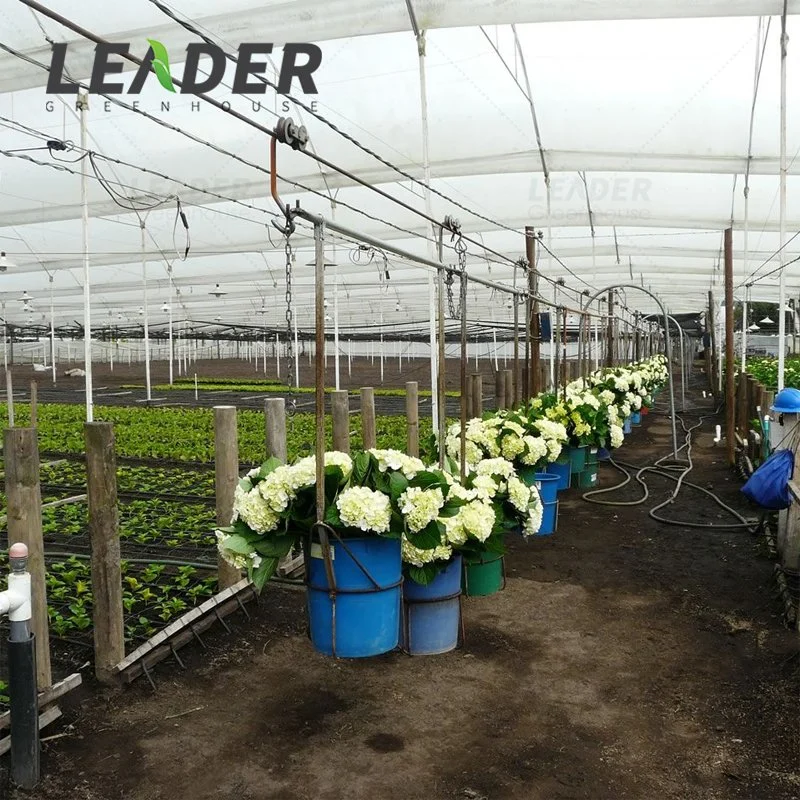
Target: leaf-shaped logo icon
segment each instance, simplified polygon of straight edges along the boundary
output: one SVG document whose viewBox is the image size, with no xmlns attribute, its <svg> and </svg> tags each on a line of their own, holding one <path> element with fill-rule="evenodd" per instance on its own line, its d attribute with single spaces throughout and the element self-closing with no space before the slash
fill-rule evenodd
<svg viewBox="0 0 800 800">
<path fill-rule="evenodd" d="M 175 89 L 172 81 L 167 50 L 161 42 L 153 39 L 147 39 L 153 53 L 152 65 L 158 80 L 162 87 L 171 92 L 175 93 Z"/>
</svg>

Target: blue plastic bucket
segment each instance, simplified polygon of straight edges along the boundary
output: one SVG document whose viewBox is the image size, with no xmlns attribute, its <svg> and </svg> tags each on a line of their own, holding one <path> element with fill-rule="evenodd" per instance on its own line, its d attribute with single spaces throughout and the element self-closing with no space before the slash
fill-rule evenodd
<svg viewBox="0 0 800 800">
<path fill-rule="evenodd" d="M 559 480 L 557 486 L 558 491 L 564 490 L 569 488 L 571 475 L 571 464 L 568 458 L 564 464 L 557 461 L 546 466 L 545 473 L 558 476 Z"/>
<path fill-rule="evenodd" d="M 632 432 L 632 424 L 631 417 L 629 417 L 624 420 L 623 427 L 623 432 L 626 436 Z"/>
<path fill-rule="evenodd" d="M 321 546 L 312 542 L 309 563 L 307 606 L 312 644 L 319 653 L 347 658 L 357 658 L 377 655 L 395 649 L 399 642 L 400 608 L 402 576 L 401 544 L 399 539 L 375 537 L 345 539 L 343 543 L 335 540 L 331 544 L 332 563 L 336 588 L 336 599 L 331 599 Z"/>
<path fill-rule="evenodd" d="M 571 470 L 572 474 L 582 472 L 585 467 L 587 446 L 583 446 L 573 447 L 575 446 L 569 448 L 569 456 L 571 464 Z"/>
<path fill-rule="evenodd" d="M 424 586 L 407 579 L 403 586 L 404 611 L 401 641 L 404 650 L 412 655 L 433 655 L 448 652 L 457 647 L 461 625 L 461 602 L 462 556 L 457 554 L 431 583 Z"/>
<path fill-rule="evenodd" d="M 641 413 L 642 412 L 638 411 L 632 414 L 632 425 L 637 426 L 641 425 Z"/>
<path fill-rule="evenodd" d="M 543 513 L 541 526 L 536 536 L 546 536 L 554 534 L 557 528 L 558 514 L 558 500 L 543 502 Z"/>
<path fill-rule="evenodd" d="M 551 503 L 556 501 L 558 489 L 558 476 L 545 472 L 535 473 L 535 485 L 538 490 L 543 503 Z"/>
<path fill-rule="evenodd" d="M 599 461 L 607 461 L 610 459 L 611 455 L 610 451 L 603 447 L 598 448 L 597 459 Z"/>
</svg>

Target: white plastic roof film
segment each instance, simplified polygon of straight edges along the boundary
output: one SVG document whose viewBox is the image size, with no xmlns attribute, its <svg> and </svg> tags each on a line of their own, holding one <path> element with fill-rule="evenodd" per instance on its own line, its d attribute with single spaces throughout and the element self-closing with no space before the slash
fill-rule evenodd
<svg viewBox="0 0 800 800">
<path fill-rule="evenodd" d="M 755 271 L 752 299 L 777 300 L 780 18 L 771 19 L 755 108 L 750 173 L 748 263 L 743 260 L 744 187 L 759 17 L 782 12 L 782 2 L 425 2 L 414 0 L 416 22 L 425 32 L 432 183 L 434 217 L 458 216 L 467 235 L 506 257 L 504 261 L 470 244 L 467 269 L 473 274 L 513 284 L 515 260 L 524 255 L 524 225 L 541 230 L 555 257 L 540 249 L 538 266 L 545 279 L 566 281 L 558 299 L 575 304 L 577 294 L 624 281 L 652 288 L 675 313 L 703 310 L 709 289 L 722 298 L 722 230 L 733 225 L 737 298 Z M 284 241 L 268 221 L 278 212 L 268 191 L 268 136 L 193 97 L 168 94 L 151 77 L 136 99 L 149 118 L 92 95 L 87 128 L 102 176 L 123 196 L 166 198 L 163 206 L 141 215 L 147 229 L 145 250 L 153 315 L 169 298 L 167 263 L 173 265 L 176 319 L 239 321 L 280 327 L 283 319 Z M 423 179 L 418 50 L 405 2 L 264 2 L 196 0 L 172 0 L 166 7 L 234 54 L 241 41 L 320 41 L 324 59 L 316 75 L 318 114 L 402 170 Z M 0 160 L 0 246 L 13 266 L 0 280 L 8 320 L 20 324 L 31 317 L 18 299 L 25 290 L 35 297 L 33 317 L 48 316 L 51 283 L 57 324 L 79 319 L 83 303 L 80 186 L 78 152 L 18 151 L 43 146 L 47 139 L 79 142 L 80 132 L 73 96 L 45 95 L 46 71 L 4 51 L 0 56 Z M 282 198 L 328 217 L 335 211 L 336 221 L 424 256 L 429 254 L 429 222 L 335 171 L 280 145 L 278 165 Z M 367 262 L 354 243 L 330 237 L 329 293 L 338 274 L 342 326 L 385 324 L 423 331 L 429 318 L 425 270 L 389 256 L 390 281 L 379 281 L 378 261 Z M 136 318 L 142 303 L 140 218 L 119 206 L 90 171 L 89 194 L 92 285 L 96 323 Z M 315 153 L 421 212 L 425 208 L 423 188 L 363 151 L 332 128 L 271 92 L 256 106 L 223 84 L 211 94 L 269 129 L 285 113 L 307 125 Z M 108 40 L 131 42 L 131 52 L 144 55 L 147 37 L 161 40 L 173 56 L 196 38 L 148 0 L 111 5 L 102 0 L 50 1 L 44 5 Z M 7 0 L 0 11 L 0 43 L 49 65 L 50 41 L 70 43 L 66 65 L 74 79 L 87 80 L 95 45 L 17 0 Z M 800 254 L 800 178 L 800 127 L 797 107 L 798 59 L 789 41 L 787 261 Z M 312 318 L 312 252 L 307 225 L 292 237 L 297 249 L 295 287 L 300 327 L 309 328 Z M 508 299 L 483 287 L 471 288 L 469 318 L 510 322 Z M 550 217 L 543 177 L 519 51 L 524 56 L 550 178 Z M 190 222 L 191 248 L 187 261 L 180 260 L 185 240 L 176 218 L 176 194 Z M 786 269 L 789 297 L 800 295 L 800 262 Z M 629 306 L 652 313 L 653 301 L 628 291 Z M 552 300 L 552 283 L 541 281 L 541 294 Z M 800 13 L 800 2 L 789 2 L 790 14 Z M 253 318 L 263 302 L 269 313 Z M 209 294 L 219 282 L 223 297 Z"/>
</svg>

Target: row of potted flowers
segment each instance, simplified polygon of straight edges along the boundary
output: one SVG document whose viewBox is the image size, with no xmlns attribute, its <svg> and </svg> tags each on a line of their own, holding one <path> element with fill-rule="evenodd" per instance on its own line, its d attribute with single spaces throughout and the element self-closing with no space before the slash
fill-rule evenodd
<svg viewBox="0 0 800 800">
<path fill-rule="evenodd" d="M 524 408 L 490 414 L 468 422 L 465 439 L 467 471 L 463 481 L 459 477 L 460 424 L 447 429 L 445 468 L 439 469 L 398 451 L 375 449 L 350 456 L 339 452 L 325 453 L 325 526 L 316 525 L 315 457 L 308 457 L 287 465 L 272 459 L 248 473 L 236 487 L 232 525 L 217 532 L 218 547 L 225 561 L 246 572 L 259 591 L 292 548 L 303 547 L 307 561 L 308 603 L 311 638 L 318 651 L 345 656 L 372 655 L 395 648 L 400 640 L 408 646 L 411 624 L 419 631 L 437 626 L 442 603 L 449 604 L 448 620 L 458 613 L 463 561 L 465 585 L 473 574 L 472 594 L 489 593 L 499 588 L 506 534 L 515 533 L 528 537 L 547 530 L 552 521 L 542 519 L 548 503 L 539 494 L 546 472 L 572 449 L 589 445 L 617 447 L 622 443 L 624 420 L 639 409 L 667 377 L 663 356 L 640 364 L 601 371 L 569 384 L 563 393 L 539 395 Z M 443 638 L 433 635 L 419 652 L 439 652 L 456 646 L 451 633 Z M 482 566 L 491 564 L 495 580 L 482 587 L 475 577 Z M 400 602 L 404 577 L 406 601 L 420 605 L 410 613 Z M 430 595 L 433 584 L 443 584 L 443 593 Z"/>
</svg>

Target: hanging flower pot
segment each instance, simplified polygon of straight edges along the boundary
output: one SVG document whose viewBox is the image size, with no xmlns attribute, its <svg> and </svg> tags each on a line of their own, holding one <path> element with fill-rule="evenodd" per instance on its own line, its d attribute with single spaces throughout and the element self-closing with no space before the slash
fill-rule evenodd
<svg viewBox="0 0 800 800">
<path fill-rule="evenodd" d="M 312 542 L 309 563 L 307 607 L 312 644 L 319 653 L 346 658 L 370 657 L 391 651 L 398 646 L 402 573 L 400 540 L 375 537 L 345 538 L 329 543 L 330 559 L 328 564 L 320 542 Z M 332 568 L 332 583 L 328 572 Z"/>
<path fill-rule="evenodd" d="M 559 491 L 564 490 L 569 488 L 572 470 L 570 457 L 568 452 L 563 452 L 556 461 L 547 465 L 544 472 L 557 476 L 559 480 L 557 487 Z"/>
<path fill-rule="evenodd" d="M 465 561 L 463 571 L 462 586 L 465 596 L 488 596 L 496 593 L 505 588 L 505 572 L 504 555 L 485 553 L 476 561 L 469 563 Z"/>
<path fill-rule="evenodd" d="M 403 610 L 400 636 L 402 648 L 411 655 L 432 655 L 446 653 L 457 647 L 462 629 L 461 598 L 462 555 L 456 554 L 429 584 L 422 585 L 407 577 L 403 586 Z"/>
<path fill-rule="evenodd" d="M 586 461 L 586 445 L 580 446 L 573 446 L 569 448 L 569 455 L 571 466 L 571 470 L 572 474 L 579 473 L 584 469 Z"/>
</svg>

